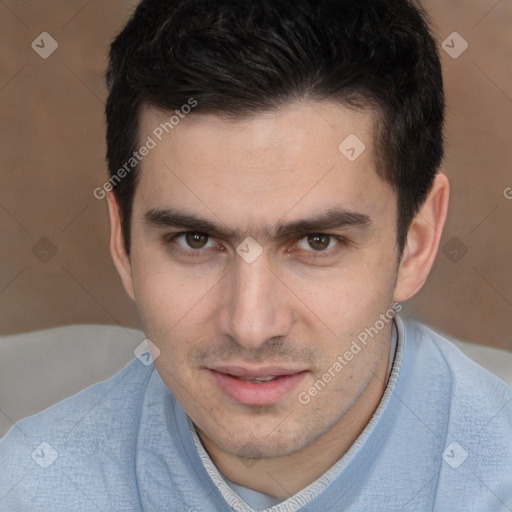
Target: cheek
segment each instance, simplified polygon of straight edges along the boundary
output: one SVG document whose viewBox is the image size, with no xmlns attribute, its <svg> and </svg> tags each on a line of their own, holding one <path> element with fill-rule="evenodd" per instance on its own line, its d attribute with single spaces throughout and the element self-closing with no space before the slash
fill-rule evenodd
<svg viewBox="0 0 512 512">
<path fill-rule="evenodd" d="M 340 339 L 356 334 L 360 330 L 374 323 L 388 308 L 392 300 L 395 271 L 394 254 L 379 253 L 376 249 L 375 253 L 355 254 L 338 268 L 304 278 L 296 275 L 288 275 L 286 279 L 289 288 L 305 307 L 301 308 L 304 313 L 303 319 L 310 317 L 310 329 L 324 329 Z"/>
<path fill-rule="evenodd" d="M 194 326 L 204 321 L 204 317 L 209 315 L 207 305 L 211 300 L 211 296 L 215 294 L 215 288 L 208 279 L 194 279 L 178 269 L 161 260 L 153 251 L 136 250 L 132 254 L 132 272 L 137 306 L 142 325 L 147 336 L 153 336 L 156 341 L 165 339 L 180 338 L 187 332 L 189 336 L 194 336 Z"/>
</svg>

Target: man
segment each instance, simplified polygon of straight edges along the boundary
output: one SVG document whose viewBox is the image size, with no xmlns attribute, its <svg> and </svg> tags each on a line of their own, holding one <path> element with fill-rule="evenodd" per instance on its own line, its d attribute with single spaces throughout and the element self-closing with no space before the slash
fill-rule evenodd
<svg viewBox="0 0 512 512">
<path fill-rule="evenodd" d="M 467 358 L 449 342 L 423 325 L 398 318 L 402 302 L 415 295 L 426 279 L 436 254 L 447 211 L 449 182 L 438 170 L 442 159 L 443 93 L 439 59 L 422 10 L 407 0 L 180 0 L 170 1 L 144 0 L 112 46 L 108 73 L 107 134 L 110 180 L 94 194 L 108 193 L 111 228 L 111 253 L 128 294 L 136 302 L 154 364 L 146 366 L 136 360 L 114 377 L 14 426 L 2 441 L 1 510 L 342 511 L 511 510 L 512 506 L 511 389 Z M 53 462 L 37 466 L 33 460 L 34 455 Z"/>
</svg>

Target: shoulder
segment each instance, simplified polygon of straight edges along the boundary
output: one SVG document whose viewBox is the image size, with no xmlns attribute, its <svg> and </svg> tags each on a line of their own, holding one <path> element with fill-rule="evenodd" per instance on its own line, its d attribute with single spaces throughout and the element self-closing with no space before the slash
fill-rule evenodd
<svg viewBox="0 0 512 512">
<path fill-rule="evenodd" d="M 500 510 L 504 503 L 512 503 L 512 446 L 510 442 L 512 435 L 512 387 L 465 355 L 457 346 L 445 337 L 426 326 L 417 322 L 407 320 L 402 322 L 406 349 L 409 353 L 404 362 L 413 368 L 405 369 L 411 379 L 417 374 L 416 388 L 422 397 L 427 397 L 432 406 L 423 408 L 430 411 L 442 409 L 442 413 L 436 416 L 437 434 L 442 440 L 437 455 L 440 466 L 437 480 L 436 505 L 441 508 L 447 503 L 453 503 L 454 491 L 458 495 L 461 503 L 475 510 Z"/>
<path fill-rule="evenodd" d="M 512 396 L 512 387 L 497 376 L 486 369 L 469 357 L 446 337 L 423 324 L 416 321 L 402 319 L 403 329 L 408 350 L 413 352 L 423 365 L 432 365 L 432 369 L 439 368 L 450 382 L 451 391 L 459 396 L 467 395 L 477 400 L 484 397 L 490 400 L 510 400 Z"/>
<path fill-rule="evenodd" d="M 113 377 L 90 387 L 67 399 L 37 414 L 16 423 L 0 441 L 0 463 L 2 470 L 0 481 L 0 502 L 3 510 L 23 510 L 22 504 L 31 503 L 30 510 L 51 510 L 56 495 L 68 495 L 70 499 L 60 501 L 70 503 L 72 499 L 78 500 L 77 510 L 88 510 L 100 505 L 97 501 L 104 501 L 105 495 L 101 497 L 102 488 L 108 494 L 107 487 L 124 473 L 132 471 L 129 463 L 133 464 L 133 455 L 139 405 L 146 382 L 154 366 L 145 367 L 137 358 Z M 92 494 L 100 494 L 95 501 L 88 491 Z"/>
<path fill-rule="evenodd" d="M 15 424 L 2 439 L 2 448 L 11 440 L 17 436 L 32 437 L 38 435 L 50 435 L 54 436 L 63 435 L 75 429 L 81 423 L 86 423 L 90 426 L 99 422 L 104 425 L 113 422 L 117 424 L 121 421 L 126 421 L 136 404 L 145 382 L 153 366 L 146 367 L 136 359 L 119 372 L 107 380 L 95 384 L 37 414 L 24 419 Z"/>
</svg>

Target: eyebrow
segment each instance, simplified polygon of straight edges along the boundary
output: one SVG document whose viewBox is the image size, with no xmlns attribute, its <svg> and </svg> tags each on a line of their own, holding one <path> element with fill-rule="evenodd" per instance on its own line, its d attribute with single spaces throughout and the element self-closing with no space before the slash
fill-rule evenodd
<svg viewBox="0 0 512 512">
<path fill-rule="evenodd" d="M 333 208 L 308 218 L 258 229 L 256 233 L 252 231 L 251 236 L 261 239 L 283 239 L 294 236 L 308 234 L 313 234 L 336 229 L 359 228 L 368 228 L 372 223 L 370 217 L 362 213 L 341 208 Z M 170 227 L 181 228 L 191 231 L 199 232 L 225 240 L 236 239 L 241 239 L 245 236 L 238 230 L 232 230 L 202 217 L 171 208 L 165 209 L 155 208 L 147 211 L 143 217 L 146 225 L 157 228 Z"/>
</svg>

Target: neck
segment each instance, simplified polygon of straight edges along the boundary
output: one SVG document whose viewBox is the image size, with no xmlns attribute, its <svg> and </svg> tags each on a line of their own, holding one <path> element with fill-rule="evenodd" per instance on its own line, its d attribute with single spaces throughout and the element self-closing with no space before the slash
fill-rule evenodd
<svg viewBox="0 0 512 512">
<path fill-rule="evenodd" d="M 386 387 L 386 375 L 387 359 L 383 357 L 383 362 L 358 398 L 337 423 L 332 426 L 327 432 L 312 443 L 301 450 L 288 456 L 269 459 L 261 459 L 249 461 L 220 449 L 198 428 L 198 433 L 205 448 L 216 466 L 223 476 L 236 484 L 247 487 L 282 500 L 286 499 L 300 491 L 319 478 L 345 454 L 363 431 L 378 407 Z"/>
</svg>

